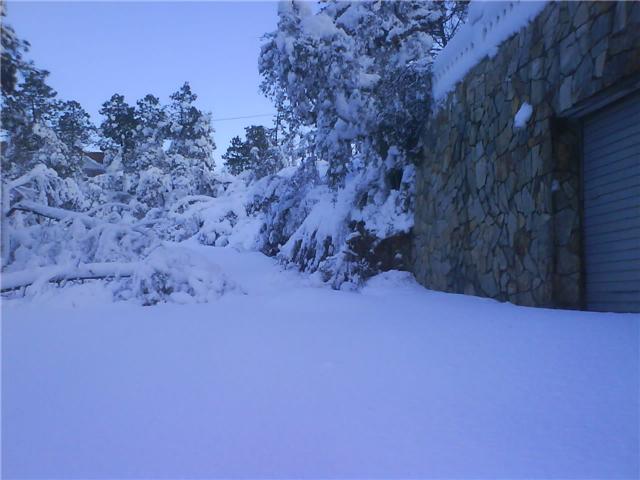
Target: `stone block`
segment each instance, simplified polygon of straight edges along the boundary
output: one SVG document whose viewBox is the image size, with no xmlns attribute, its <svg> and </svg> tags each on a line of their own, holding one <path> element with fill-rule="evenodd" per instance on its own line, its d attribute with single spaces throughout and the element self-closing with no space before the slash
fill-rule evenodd
<svg viewBox="0 0 640 480">
<path fill-rule="evenodd" d="M 608 42 L 608 55 L 613 56 L 617 55 L 627 50 L 629 50 L 633 47 L 632 42 L 630 37 L 622 35 L 617 35 L 610 38 Z"/>
<path fill-rule="evenodd" d="M 574 72 L 578 65 L 581 59 L 580 50 L 575 34 L 571 33 L 566 39 L 561 42 L 559 47 L 560 61 L 560 71 L 562 75 L 568 75 Z"/>
<path fill-rule="evenodd" d="M 494 275 L 490 272 L 489 273 L 481 274 L 479 278 L 480 287 L 487 297 L 495 297 L 499 292 L 498 286 L 495 279 Z"/>
<path fill-rule="evenodd" d="M 498 155 L 502 155 L 506 152 L 509 147 L 512 136 L 512 128 L 505 127 L 501 132 L 496 139 L 496 152 Z"/>
<path fill-rule="evenodd" d="M 578 68 L 573 76 L 573 80 L 572 91 L 575 92 L 579 99 L 586 97 L 585 91 L 589 87 L 591 78 L 592 78 L 594 69 L 593 62 L 590 56 L 584 56 Z"/>
<path fill-rule="evenodd" d="M 613 33 L 623 32 L 627 25 L 628 16 L 627 13 L 627 2 L 618 1 L 614 7 L 613 22 Z"/>
<path fill-rule="evenodd" d="M 603 51 L 597 56 L 595 60 L 593 74 L 596 78 L 600 78 L 602 77 L 604 72 L 604 68 L 607 56 L 607 52 Z"/>
<path fill-rule="evenodd" d="M 596 18 L 591 27 L 590 32 L 592 38 L 592 42 L 596 43 L 597 42 L 608 35 L 611 31 L 612 27 L 612 15 L 607 11 Z M 597 4 L 605 2 L 593 2 Z"/>
<path fill-rule="evenodd" d="M 573 27 L 577 29 L 582 26 L 588 21 L 589 17 L 589 7 L 587 2 L 576 2 L 577 7 L 575 13 L 573 16 Z"/>
<path fill-rule="evenodd" d="M 545 97 L 547 92 L 547 88 L 546 81 L 542 80 L 533 80 L 531 83 L 531 102 L 535 105 L 543 101 Z"/>
<path fill-rule="evenodd" d="M 563 111 L 569 108 L 573 105 L 572 92 L 572 77 L 569 76 L 565 78 L 560 87 L 558 95 L 558 106 L 560 111 Z"/>
<path fill-rule="evenodd" d="M 540 57 L 533 60 L 530 65 L 530 78 L 534 80 L 538 80 L 544 78 L 544 57 Z"/>
<path fill-rule="evenodd" d="M 525 270 L 517 276 L 516 281 L 518 292 L 521 294 L 530 291 L 532 287 L 533 278 L 532 274 Z M 529 305 L 523 300 L 519 300 L 520 304 Z"/>
</svg>

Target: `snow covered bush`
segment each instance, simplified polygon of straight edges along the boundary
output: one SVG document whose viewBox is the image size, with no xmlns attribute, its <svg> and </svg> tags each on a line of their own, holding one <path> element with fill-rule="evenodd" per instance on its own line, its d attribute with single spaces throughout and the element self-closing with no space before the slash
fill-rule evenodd
<svg viewBox="0 0 640 480">
<path fill-rule="evenodd" d="M 140 172 L 135 188 L 135 196 L 138 201 L 143 203 L 150 207 L 162 207 L 168 202 L 172 187 L 171 178 L 159 168 L 152 166 Z"/>
<path fill-rule="evenodd" d="M 127 280 L 115 286 L 114 291 L 116 298 L 127 300 L 134 300 L 145 305 L 151 305 L 162 302 L 171 301 L 177 303 L 200 303 L 212 301 L 219 297 L 226 292 L 237 288 L 232 281 L 227 278 L 218 266 L 189 250 L 175 246 L 168 247 L 160 246 L 153 250 L 143 261 L 138 263 Z"/>
<path fill-rule="evenodd" d="M 33 169 L 16 179 L 3 182 L 3 192 L 6 196 L 6 207 L 9 202 L 13 203 L 26 200 L 56 207 L 82 208 L 86 204 L 84 195 L 78 182 L 72 178 L 62 178 L 52 169 L 42 164 L 37 164 Z"/>
<path fill-rule="evenodd" d="M 379 171 L 365 169 L 347 174 L 344 187 L 333 190 L 319 177 L 317 183 L 293 190 L 281 189 L 288 193 L 297 192 L 298 196 L 280 197 L 268 210 L 272 215 L 268 221 L 270 233 L 269 240 L 277 237 L 282 244 L 277 250 L 278 257 L 285 263 L 292 263 L 307 272 L 321 271 L 323 278 L 337 288 L 344 282 L 358 283 L 381 270 L 406 267 L 410 259 L 410 245 L 409 236 L 413 222 L 412 210 L 413 194 L 413 182 L 412 169 L 408 165 L 397 189 L 388 192 L 385 185 L 380 185 Z M 265 253 L 275 253 L 276 245 L 266 241 L 262 248 Z"/>
<path fill-rule="evenodd" d="M 311 193 L 314 187 L 319 184 L 319 175 L 315 162 L 304 160 L 299 167 L 289 167 L 282 170 L 276 175 L 263 179 L 262 183 L 265 187 L 254 196 L 248 208 L 252 213 L 262 215 L 262 225 L 257 245 L 259 249 L 268 255 L 277 255 L 282 247 L 302 224 L 304 220 L 317 200 Z"/>
</svg>

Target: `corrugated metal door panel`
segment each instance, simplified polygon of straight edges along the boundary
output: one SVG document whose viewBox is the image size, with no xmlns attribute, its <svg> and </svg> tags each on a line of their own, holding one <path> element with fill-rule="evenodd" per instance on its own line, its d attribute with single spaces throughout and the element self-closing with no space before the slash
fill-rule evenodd
<svg viewBox="0 0 640 480">
<path fill-rule="evenodd" d="M 618 172 L 617 174 L 606 177 L 597 178 L 592 180 L 589 189 L 585 190 L 585 198 L 591 200 L 605 192 L 609 192 L 610 187 L 614 186 L 621 190 L 636 187 L 640 187 L 640 175 L 630 174 L 627 172 Z"/>
<path fill-rule="evenodd" d="M 640 257 L 640 253 L 633 249 L 624 249 L 616 251 L 612 251 L 609 249 L 600 249 L 596 252 L 590 252 L 590 264 L 605 265 L 609 266 L 609 264 L 639 259 Z M 620 267 L 611 265 L 615 268 L 622 268 Z"/>
<path fill-rule="evenodd" d="M 605 165 L 598 165 L 594 167 L 584 166 L 584 171 L 595 176 L 605 173 L 628 168 L 635 164 L 636 160 L 634 154 L 636 148 L 630 147 L 624 150 L 615 153 L 609 152 L 607 153 L 611 158 L 609 163 Z"/>
<path fill-rule="evenodd" d="M 631 228 L 638 225 L 638 210 L 633 208 L 628 208 L 628 205 L 633 204 L 633 199 L 627 198 L 611 204 L 602 205 L 588 209 L 593 210 L 593 215 L 590 217 L 588 222 L 584 222 L 584 227 L 585 231 L 590 233 L 605 232 L 627 228 Z M 585 243 L 588 240 L 585 235 Z"/>
<path fill-rule="evenodd" d="M 584 219 L 583 223 L 586 301 L 588 310 L 622 312 L 640 312 L 640 94 L 635 94 L 588 117 L 584 122 L 583 171 L 583 195 Z"/>
<path fill-rule="evenodd" d="M 608 134 L 603 131 L 598 132 L 601 135 L 606 135 L 605 137 L 601 137 L 600 140 L 591 144 L 585 148 L 585 153 L 593 153 L 597 154 L 603 152 L 605 153 L 623 150 L 624 148 L 629 147 L 635 144 L 635 140 L 640 132 L 640 126 L 628 127 L 625 128 L 621 126 L 620 130 L 609 133 Z"/>
<path fill-rule="evenodd" d="M 629 176 L 629 172 L 625 169 L 615 170 L 610 171 L 591 179 L 591 184 L 589 189 L 584 194 L 590 194 L 600 187 L 609 185 L 610 183 L 624 181 L 631 183 L 640 183 L 640 175 L 633 175 Z"/>
<path fill-rule="evenodd" d="M 640 272 L 640 258 L 633 259 L 627 260 L 621 265 L 611 265 L 615 262 L 599 263 L 591 263 L 591 274 L 596 275 L 600 273 L 609 273 L 612 271 L 633 271 Z"/>
</svg>

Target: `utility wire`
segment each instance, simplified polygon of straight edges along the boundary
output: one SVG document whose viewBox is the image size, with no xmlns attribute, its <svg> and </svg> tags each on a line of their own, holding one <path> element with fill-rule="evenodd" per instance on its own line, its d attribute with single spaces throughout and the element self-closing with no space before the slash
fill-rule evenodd
<svg viewBox="0 0 640 480">
<path fill-rule="evenodd" d="M 232 120 L 245 119 L 263 117 L 272 116 L 276 115 L 275 111 L 274 113 L 262 114 L 243 116 L 234 117 L 220 118 L 215 118 L 211 120 L 213 122 L 228 121 Z"/>
</svg>

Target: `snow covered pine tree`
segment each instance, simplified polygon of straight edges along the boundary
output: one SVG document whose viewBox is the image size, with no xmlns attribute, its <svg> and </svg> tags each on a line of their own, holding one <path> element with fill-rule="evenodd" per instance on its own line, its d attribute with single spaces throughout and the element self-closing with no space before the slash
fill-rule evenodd
<svg viewBox="0 0 640 480">
<path fill-rule="evenodd" d="M 433 37 L 441 34 L 443 24 L 450 24 L 439 2 L 410 1 L 400 2 L 323 2 L 316 13 L 303 1 L 280 2 L 278 29 L 267 35 L 258 63 L 263 79 L 261 88 L 286 114 L 290 129 L 301 133 L 303 148 L 300 169 L 309 172 L 319 167 L 320 175 L 311 173 L 307 184 L 312 185 L 319 178 L 319 185 L 298 191 L 304 198 L 292 203 L 289 195 L 270 206 L 270 217 L 287 218 L 287 224 L 267 223 L 265 237 L 283 244 L 279 251 L 280 259 L 308 271 L 320 270 L 336 287 L 355 284 L 381 270 L 406 267 L 410 259 L 410 238 L 413 220 L 413 162 L 421 147 L 419 133 L 429 111 L 430 69 L 434 47 Z M 288 215 L 278 214 L 279 209 L 292 209 L 294 204 L 307 206 Z M 267 249 L 273 252 L 273 242 L 267 242 Z"/>
</svg>

